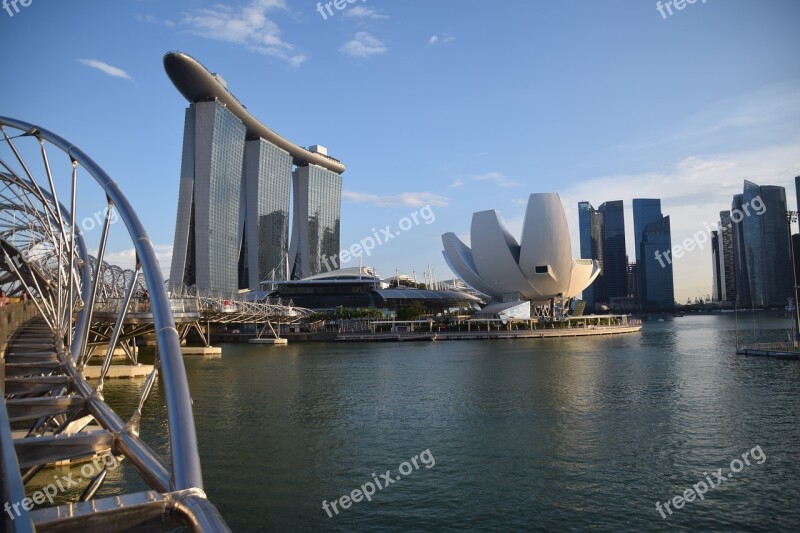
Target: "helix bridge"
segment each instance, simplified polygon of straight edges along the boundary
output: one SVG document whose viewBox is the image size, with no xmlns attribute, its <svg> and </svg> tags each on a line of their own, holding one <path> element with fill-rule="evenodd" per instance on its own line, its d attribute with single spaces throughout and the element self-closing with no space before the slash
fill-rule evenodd
<svg viewBox="0 0 800 533">
<path fill-rule="evenodd" d="M 195 531 L 228 531 L 227 524 L 205 493 L 188 382 L 180 344 L 193 327 L 200 333 L 217 323 L 273 324 L 300 321 L 310 313 L 280 300 L 249 301 L 241 296 L 170 286 L 163 279 L 154 248 L 135 211 L 114 181 L 85 153 L 65 139 L 41 127 L 0 116 L 0 286 L 9 297 L 24 299 L 34 315 L 9 334 L 4 353 L 4 401 L 0 407 L 0 482 L 2 486 L 2 518 L 5 531 L 103 531 L 188 529 Z M 122 403 L 105 388 L 110 369 L 121 354 L 136 365 L 135 338 L 149 335 L 156 343 L 153 369 L 141 383 L 134 409 L 111 408 Z M 46 486 L 37 492 L 31 482 L 57 464 L 81 465 L 93 459 L 97 471 L 80 479 L 78 490 Z M 142 431 L 141 421 L 157 382 L 162 406 L 152 410 L 164 413 L 167 438 Z M 108 463 L 128 465 L 140 478 L 129 492 L 103 491 L 111 467 Z M 125 242 L 133 252 L 133 268 L 121 268 L 105 260 L 112 228 L 114 243 Z M 91 237 L 83 233 L 77 212 L 96 201 L 105 206 Z M 98 377 L 86 378 L 89 365 L 96 369 Z"/>
</svg>

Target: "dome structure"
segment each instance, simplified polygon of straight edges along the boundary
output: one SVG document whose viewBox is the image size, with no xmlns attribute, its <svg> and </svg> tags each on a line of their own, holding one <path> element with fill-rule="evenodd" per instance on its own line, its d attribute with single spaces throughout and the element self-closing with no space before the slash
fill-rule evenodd
<svg viewBox="0 0 800 533">
<path fill-rule="evenodd" d="M 578 295 L 596 279 L 600 272 L 598 262 L 590 259 L 572 259 L 571 254 L 571 240 L 564 210 L 558 193 L 536 193 L 529 196 L 521 238 L 519 242 L 510 234 L 497 210 L 474 212 L 471 227 L 471 248 L 465 244 L 451 231 L 442 235 L 444 257 L 453 272 L 474 289 L 498 301 L 508 300 L 509 296 L 534 302 L 544 302 L 554 298 L 569 298 Z"/>
</svg>

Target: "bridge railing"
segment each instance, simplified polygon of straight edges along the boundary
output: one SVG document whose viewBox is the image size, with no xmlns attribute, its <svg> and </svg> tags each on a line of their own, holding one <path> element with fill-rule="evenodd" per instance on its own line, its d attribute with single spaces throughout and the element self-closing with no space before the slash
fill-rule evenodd
<svg viewBox="0 0 800 533">
<path fill-rule="evenodd" d="M 173 296 L 168 299 L 170 309 L 174 315 L 178 314 L 183 315 L 199 315 L 201 311 L 201 304 L 199 298 L 190 296 Z M 98 299 L 95 306 L 95 313 L 119 314 L 126 298 L 115 297 Z M 127 315 L 146 314 L 152 314 L 152 309 L 151 300 L 145 296 L 131 298 L 127 311 Z"/>
</svg>

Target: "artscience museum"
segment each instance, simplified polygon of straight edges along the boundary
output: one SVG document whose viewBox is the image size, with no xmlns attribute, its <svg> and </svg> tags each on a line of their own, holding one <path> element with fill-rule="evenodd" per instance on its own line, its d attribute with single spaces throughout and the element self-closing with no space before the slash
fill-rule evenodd
<svg viewBox="0 0 800 533">
<path fill-rule="evenodd" d="M 529 197 L 520 242 L 509 232 L 498 212 L 494 210 L 473 213 L 470 233 L 471 247 L 466 245 L 453 232 L 442 235 L 444 257 L 451 269 L 466 283 L 497 303 L 529 302 L 541 305 L 562 302 L 578 295 L 594 281 L 600 273 L 600 266 L 592 259 L 573 259 L 570 235 L 563 206 L 558 193 L 535 193 Z"/>
</svg>

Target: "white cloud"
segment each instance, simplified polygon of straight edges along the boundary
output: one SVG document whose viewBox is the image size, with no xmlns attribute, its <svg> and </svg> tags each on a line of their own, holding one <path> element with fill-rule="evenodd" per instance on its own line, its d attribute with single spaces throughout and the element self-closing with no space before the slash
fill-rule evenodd
<svg viewBox="0 0 800 533">
<path fill-rule="evenodd" d="M 136 16 L 137 20 L 141 22 L 144 22 L 149 24 L 162 25 L 166 27 L 171 28 L 175 26 L 175 23 L 172 21 L 167 19 L 163 20 L 158 19 L 152 15 L 140 15 L 142 14 Z"/>
<path fill-rule="evenodd" d="M 429 42 L 430 45 L 435 45 L 439 43 L 450 43 L 456 39 L 449 34 L 445 33 L 440 36 L 438 35 L 434 35 L 430 37 Z"/>
<path fill-rule="evenodd" d="M 715 225 L 719 218 L 719 212 L 730 209 L 733 195 L 741 193 L 745 178 L 760 185 L 777 185 L 786 187 L 786 195 L 790 211 L 795 204 L 794 176 L 800 175 L 800 140 L 785 145 L 737 153 L 687 157 L 675 164 L 673 169 L 663 172 L 652 172 L 636 175 L 621 175 L 602 177 L 579 183 L 561 192 L 561 196 L 570 226 L 573 254 L 579 256 L 579 237 L 577 203 L 584 200 L 589 201 L 596 207 L 604 201 L 624 200 L 627 247 L 631 262 L 635 261 L 632 204 L 632 198 L 660 198 L 662 202 L 662 213 L 670 218 L 673 248 L 697 233 Z M 676 299 L 680 302 L 710 293 L 712 273 L 710 245 L 706 243 L 702 249 L 695 249 L 674 260 L 673 265 Z"/>
<path fill-rule="evenodd" d="M 347 9 L 344 13 L 345 17 L 363 19 L 382 20 L 390 18 L 378 10 L 373 8 L 362 6 L 355 6 Z"/>
<path fill-rule="evenodd" d="M 285 61 L 294 67 L 299 67 L 308 57 L 295 51 L 295 46 L 282 39 L 280 29 L 274 21 L 267 17 L 268 13 L 275 10 L 286 10 L 285 0 L 254 0 L 248 6 L 236 8 L 220 4 L 216 4 L 208 8 L 200 8 L 185 14 L 182 22 L 189 27 L 191 32 L 198 36 L 243 46 L 249 50 Z"/>
<path fill-rule="evenodd" d="M 459 188 L 463 186 L 464 184 L 463 180 L 459 179 L 456 179 L 455 181 L 448 186 L 448 188 Z"/>
<path fill-rule="evenodd" d="M 120 78 L 127 79 L 133 81 L 132 77 L 125 71 L 119 68 L 110 65 L 102 61 L 94 59 L 78 59 L 79 62 L 84 65 L 98 70 L 110 76 Z"/>
<path fill-rule="evenodd" d="M 391 196 L 381 196 L 373 194 L 363 193 L 351 191 L 343 191 L 342 197 L 346 200 L 358 203 L 370 203 L 376 206 L 383 207 L 393 207 L 397 206 L 416 207 L 421 207 L 427 205 L 438 207 L 445 207 L 450 204 L 447 197 L 427 192 L 406 192 L 399 195 Z"/>
<path fill-rule="evenodd" d="M 473 181 L 489 181 L 500 187 L 515 187 L 523 185 L 519 182 L 511 180 L 502 174 L 498 172 L 491 172 L 489 173 L 473 177 Z"/>
<path fill-rule="evenodd" d="M 360 57 L 365 58 L 385 53 L 387 49 L 384 43 L 367 32 L 357 32 L 352 40 L 344 44 L 340 49 L 341 52 L 354 57 Z"/>
<path fill-rule="evenodd" d="M 115 252 L 106 252 L 104 262 L 118 266 L 124 269 L 133 269 L 135 266 L 135 260 L 136 256 L 135 249 L 132 248 Z M 168 278 L 172 255 L 172 245 L 166 244 L 153 244 L 154 251 L 159 264 L 160 269 L 165 280 Z"/>
</svg>

